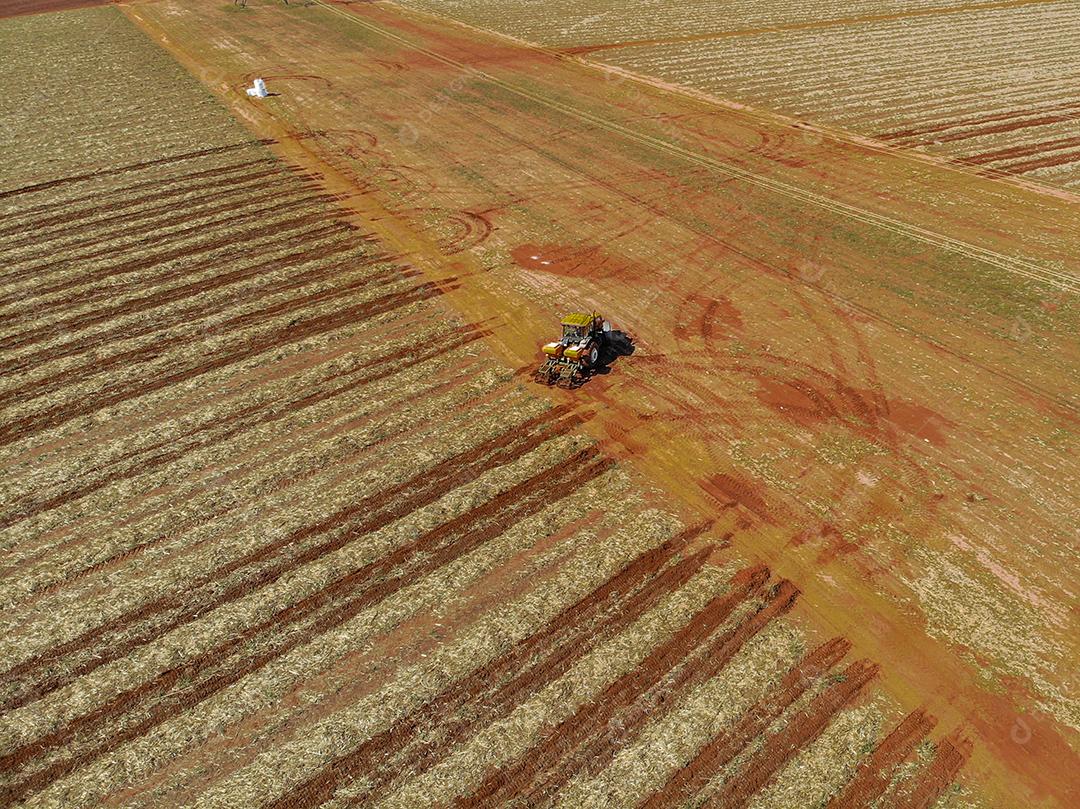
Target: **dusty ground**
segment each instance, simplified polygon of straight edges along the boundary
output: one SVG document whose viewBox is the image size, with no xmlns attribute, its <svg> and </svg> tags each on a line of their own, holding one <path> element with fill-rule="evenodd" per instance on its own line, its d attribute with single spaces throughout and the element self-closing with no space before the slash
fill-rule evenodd
<svg viewBox="0 0 1080 809">
<path fill-rule="evenodd" d="M 4 799 L 62 805 L 249 804 L 491 802 L 515 792 L 567 805 L 674 805 L 695 794 L 716 805 L 883 805 L 1072 805 L 1077 741 L 1075 569 L 1077 488 L 1076 206 L 1070 201 L 666 92 L 541 51 L 379 4 L 232 7 L 167 1 L 124 8 L 146 38 L 111 9 L 19 18 L 6 26 L 52 25 L 56 70 L 88 78 L 79 121 L 99 121 L 90 86 L 132 93 L 125 124 L 103 152 L 71 126 L 36 129 L 43 142 L 13 142 L 2 194 L 5 328 L 4 655 Z M 561 311 L 592 305 L 637 337 L 637 351 L 572 394 L 522 384 Z M 164 56 L 171 52 L 248 126 L 237 127 Z M 64 39 L 88 29 L 110 46 L 63 50 Z M 256 103 L 241 90 L 258 74 L 277 95 Z M 157 80 L 132 89 L 122 79 L 148 64 Z M 41 162 L 43 147 L 59 144 L 66 164 Z"/>
</svg>

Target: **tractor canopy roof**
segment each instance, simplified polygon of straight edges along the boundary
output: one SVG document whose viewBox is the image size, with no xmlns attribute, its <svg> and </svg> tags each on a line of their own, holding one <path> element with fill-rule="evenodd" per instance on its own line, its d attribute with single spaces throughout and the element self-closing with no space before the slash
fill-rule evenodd
<svg viewBox="0 0 1080 809">
<path fill-rule="evenodd" d="M 583 327 L 588 326 L 592 323 L 593 315 L 589 313 L 573 313 L 565 316 L 561 321 L 562 325 Z"/>
</svg>

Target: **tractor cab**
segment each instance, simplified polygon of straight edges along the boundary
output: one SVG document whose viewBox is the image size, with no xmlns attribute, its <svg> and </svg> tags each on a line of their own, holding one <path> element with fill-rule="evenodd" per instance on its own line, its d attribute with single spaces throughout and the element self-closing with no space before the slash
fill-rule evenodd
<svg viewBox="0 0 1080 809">
<path fill-rule="evenodd" d="M 562 337 L 561 341 L 563 345 L 569 345 L 580 342 L 585 339 L 593 324 L 594 316 L 590 314 L 581 313 L 569 314 L 561 320 L 562 330 Z"/>
</svg>

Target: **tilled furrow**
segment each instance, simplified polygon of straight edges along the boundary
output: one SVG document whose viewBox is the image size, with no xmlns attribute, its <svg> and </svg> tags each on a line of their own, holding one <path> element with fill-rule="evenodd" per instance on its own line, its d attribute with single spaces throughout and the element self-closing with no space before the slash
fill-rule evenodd
<svg viewBox="0 0 1080 809">
<path fill-rule="evenodd" d="M 488 806 L 518 796 L 530 795 L 539 782 L 577 748 L 601 732 L 608 722 L 696 650 L 732 613 L 739 605 L 759 591 L 768 579 L 770 573 L 764 568 L 753 568 L 742 572 L 732 580 L 732 591 L 714 598 L 669 640 L 651 652 L 641 664 L 609 686 L 599 697 L 583 705 L 536 746 L 513 763 L 490 774 L 473 792 L 458 799 L 455 805 L 465 807 Z"/>
<path fill-rule="evenodd" d="M 148 446 L 132 450 L 103 464 L 86 468 L 77 485 L 60 493 L 36 492 L 7 506 L 5 515 L 0 518 L 0 530 L 50 510 L 64 506 L 113 484 L 164 467 L 210 444 L 222 445 L 247 432 L 387 378 L 448 353 L 484 337 L 487 332 L 464 327 L 418 347 L 369 360 L 346 373 L 333 374 L 326 378 L 326 382 L 346 381 L 311 392 L 298 400 L 282 400 L 249 405 L 218 419 Z"/>
<path fill-rule="evenodd" d="M 109 324 L 113 321 L 217 290 L 228 291 L 228 287 L 250 280 L 270 276 L 275 272 L 339 257 L 350 252 L 360 253 L 352 260 L 329 265 L 321 263 L 314 268 L 297 274 L 296 278 L 318 279 L 344 270 L 357 268 L 390 258 L 382 254 L 369 255 L 353 241 L 336 241 L 269 261 L 246 266 L 141 297 L 122 301 L 112 306 L 97 307 L 93 310 L 67 319 L 54 322 L 45 327 L 16 333 L 0 340 L 0 350 L 15 351 L 45 342 L 58 335 L 76 333 L 100 324 Z M 94 339 L 127 339 L 182 322 L 188 322 L 191 317 L 212 315 L 238 302 L 233 298 L 207 300 L 200 297 L 197 303 L 184 309 L 171 311 L 166 315 L 159 315 L 134 329 L 130 324 L 123 324 L 95 333 Z M 9 373 L 31 364 L 37 364 L 63 358 L 78 352 L 79 340 L 74 340 L 66 343 L 52 344 L 47 348 L 0 364 L 0 374 Z M 263 295 L 278 291 L 291 280 L 287 275 L 282 281 L 254 289 L 251 294 Z"/>
<path fill-rule="evenodd" d="M 554 471 L 545 470 L 482 505 L 359 570 L 340 579 L 227 642 L 148 682 L 119 695 L 105 707 L 1 758 L 0 769 L 10 771 L 29 765 L 34 759 L 62 748 L 65 754 L 78 746 L 83 738 L 90 740 L 89 749 L 68 754 L 1 790 L 0 795 L 15 801 L 158 725 L 235 682 L 273 660 L 372 607 L 409 584 L 472 551 L 510 526 L 547 507 L 562 494 L 583 485 L 611 467 L 611 461 L 597 458 L 596 449 L 586 449 L 567 460 Z M 243 644 L 269 633 L 270 643 L 245 655 Z M 125 724 L 127 714 L 134 714 L 134 724 Z M 387 575 L 400 565 L 404 568 L 394 576 Z"/>
<path fill-rule="evenodd" d="M 701 748 L 687 765 L 675 771 L 663 787 L 640 803 L 641 809 L 674 809 L 697 795 L 724 767 L 767 729 L 775 720 L 804 694 L 808 688 L 840 661 L 850 648 L 850 643 L 842 639 L 832 639 L 806 656 L 786 674 L 778 686 L 764 696 L 729 730 L 718 735 Z"/>
<path fill-rule="evenodd" d="M 551 797 L 579 771 L 586 771 L 593 776 L 609 765 L 620 748 L 632 744 L 638 739 L 648 723 L 659 720 L 673 709 L 679 697 L 719 674 L 744 645 L 771 622 L 791 609 L 800 593 L 790 582 L 783 582 L 769 593 L 762 605 L 734 627 L 718 637 L 696 658 L 680 668 L 675 675 L 644 694 L 609 726 L 608 730 L 565 762 L 560 775 L 546 779 L 544 792 Z"/>
<path fill-rule="evenodd" d="M 184 586 L 183 592 L 159 598 L 13 667 L 3 675 L 6 686 L 13 691 L 4 702 L 3 710 L 11 710 L 33 701 L 197 617 L 274 582 L 284 574 L 339 549 L 438 499 L 441 495 L 484 472 L 520 458 L 554 436 L 564 434 L 578 423 L 575 417 L 560 418 L 565 412 L 557 409 L 522 425 L 520 431 L 501 435 L 441 463 L 403 483 L 351 505 L 317 523 L 305 527 L 230 562 Z M 71 669 L 58 674 L 42 676 L 73 655 L 84 657 L 83 661 Z M 142 624 L 146 628 L 132 632 L 132 627 Z"/>
<path fill-rule="evenodd" d="M 453 749 L 453 743 L 483 722 L 487 724 L 507 714 L 513 706 L 557 677 L 598 642 L 617 633 L 700 570 L 709 552 L 703 551 L 649 579 L 706 527 L 701 526 L 684 532 L 636 558 L 599 587 L 564 610 L 535 633 L 454 684 L 433 699 L 289 791 L 273 804 L 273 809 L 318 806 L 332 798 L 339 786 L 363 775 L 375 791 L 389 784 L 398 772 L 418 773 L 430 768 Z M 475 716 L 460 717 L 459 712 L 471 705 L 483 706 Z M 435 727 L 442 728 L 441 741 L 432 744 L 430 737 Z M 407 750 L 410 759 L 400 763 L 396 757 Z"/>
<path fill-rule="evenodd" d="M 217 182 L 229 182 L 225 177 L 236 172 L 257 173 L 256 169 L 279 165 L 268 155 L 251 160 L 219 166 L 174 176 L 163 176 L 130 185 L 56 202 L 22 208 L 8 214 L 0 215 L 0 222 L 21 221 L 0 228 L 0 239 L 31 226 L 46 226 L 85 219 L 102 212 L 117 213 L 133 207 L 138 208 L 152 202 L 197 190 L 204 186 L 191 182 L 208 178 L 218 178 Z M 144 190 L 152 193 L 139 196 Z M 209 187 L 218 187 L 216 183 Z"/>
<path fill-rule="evenodd" d="M 159 217 L 136 224 L 110 221 L 90 223 L 71 229 L 72 244 L 52 244 L 34 252 L 25 252 L 16 256 L 18 263 L 26 268 L 23 275 L 11 278 L 8 286 L 30 278 L 36 281 L 49 275 L 59 276 L 73 267 L 90 267 L 164 244 L 178 243 L 192 236 L 197 237 L 211 230 L 266 219 L 309 205 L 317 205 L 330 199 L 314 183 L 284 188 L 273 179 L 244 188 L 231 189 L 208 195 L 201 200 L 176 202 Z M 45 259 L 46 265 L 33 264 Z"/>
<path fill-rule="evenodd" d="M 817 739 L 837 714 L 854 700 L 876 675 L 879 667 L 864 661 L 857 661 L 846 668 L 838 681 L 821 693 L 778 732 L 767 737 L 762 747 L 747 764 L 716 792 L 711 794 L 704 805 L 713 809 L 733 809 L 746 806 L 752 797 L 772 779 L 796 753 Z"/>
<path fill-rule="evenodd" d="M 219 233 L 248 224 L 258 223 L 272 232 L 275 228 L 288 225 L 295 215 L 279 221 L 285 215 L 318 207 L 330 199 L 327 195 L 297 188 L 298 195 L 274 190 L 248 198 L 254 207 L 245 206 L 238 212 L 231 203 L 208 211 L 191 210 L 178 224 L 178 228 L 162 228 L 155 223 L 121 232 L 122 243 L 112 244 L 108 237 L 94 242 L 105 246 L 66 254 L 44 263 L 24 265 L 24 269 L 3 288 L 8 290 L 23 281 L 29 281 L 25 288 L 9 291 L 0 302 L 5 304 L 19 297 L 30 300 L 120 275 L 130 274 L 132 266 L 144 269 L 151 266 L 213 249 L 210 245 L 225 246 L 229 243 L 221 239 L 208 243 L 203 241 L 207 233 Z M 141 254 L 163 244 L 176 247 L 160 261 L 142 264 L 146 259 L 122 260 L 131 253 Z M 118 261 L 99 270 L 91 268 L 105 261 Z M 233 240 L 242 241 L 243 230 L 232 235 Z M 251 228 L 247 237 L 261 232 L 261 228 Z M 42 255 L 56 256 L 50 250 Z M 203 220 L 205 215 L 218 217 Z M 140 237 L 128 240 L 129 235 Z"/>
<path fill-rule="evenodd" d="M 917 777 L 914 788 L 894 803 L 895 809 L 930 809 L 957 777 L 971 755 L 973 745 L 971 741 L 959 734 L 940 740 L 933 759 Z"/>
<path fill-rule="evenodd" d="M 115 168 L 88 172 L 54 180 L 45 181 L 9 190 L 0 191 L 0 200 L 23 195 L 52 189 L 66 185 L 101 179 L 188 161 L 219 154 L 269 145 L 273 140 L 262 139 L 215 147 L 210 147 L 185 153 L 127 165 Z"/>
<path fill-rule="evenodd" d="M 43 248 L 37 252 L 19 256 L 19 263 L 32 261 L 64 249 L 58 242 L 73 241 L 81 243 L 102 241 L 140 235 L 157 228 L 165 231 L 179 220 L 175 214 L 208 216 L 225 208 L 201 209 L 224 200 L 232 200 L 231 206 L 248 205 L 257 198 L 247 195 L 273 187 L 283 193 L 282 182 L 291 180 L 290 176 L 273 166 L 231 180 L 218 177 L 204 184 L 164 192 L 149 199 L 162 204 L 146 205 L 147 199 L 110 205 L 99 203 L 81 213 L 73 211 L 69 218 L 62 214 L 40 220 L 31 220 L 12 232 L 19 233 L 33 229 L 33 233 L 14 239 L 0 231 L 0 243 L 13 251 L 32 246 Z M 20 280 L 26 271 L 3 277 L 5 283 Z M 313 191 L 315 184 L 309 183 L 298 187 Z M 130 227 L 137 223 L 146 223 L 135 227 Z M 133 211 L 121 213 L 131 207 Z"/>
<path fill-rule="evenodd" d="M 853 778 L 844 789 L 830 800 L 827 809 L 860 809 L 874 804 L 886 791 L 895 773 L 897 767 L 913 753 L 916 747 L 930 732 L 936 724 L 936 719 L 920 709 L 910 713 L 874 750 L 860 765 Z"/>
<path fill-rule="evenodd" d="M 207 507 L 200 498 L 202 505 L 192 510 L 186 518 L 174 523 L 164 532 L 153 532 L 131 544 L 120 543 L 104 553 L 81 555 L 72 553 L 87 537 L 78 535 L 65 542 L 23 559 L 19 566 L 6 569 L 5 573 L 40 562 L 47 556 L 65 556 L 73 561 L 60 577 L 51 576 L 26 591 L 25 597 L 35 598 L 52 594 L 65 587 L 109 568 L 129 562 L 151 550 L 167 544 L 202 526 L 227 517 L 231 513 L 244 507 L 243 501 L 232 501 Z M 283 470 L 282 474 L 263 479 L 263 485 L 272 486 L 275 497 L 296 486 L 301 486 L 324 471 L 324 467 L 316 455 L 315 465 Z M 140 466 L 129 465 L 116 474 L 118 480 L 154 471 L 182 458 L 188 453 L 198 451 L 211 438 L 204 435 L 204 442 L 185 445 L 172 455 L 154 456 Z M 337 458 L 337 463 L 347 466 L 363 455 L 396 440 L 400 442 L 403 437 L 386 435 L 349 451 Z M 424 398 L 431 396 L 443 400 L 448 391 L 455 391 L 453 398 L 460 398 L 462 392 L 468 390 L 459 376 L 436 384 L 425 392 Z M 205 484 L 180 497 L 178 502 L 188 502 L 190 498 L 210 494 Z M 461 347 L 480 337 L 481 333 L 462 333 L 456 340 L 456 346 Z M 262 423 L 261 418 L 257 423 L 236 425 L 227 437 L 231 438 Z M 378 373 L 379 378 L 393 377 L 404 366 Z M 92 492 L 76 490 L 67 501 Z M 266 420 L 292 415 L 287 409 Z M 283 448 L 272 456 L 280 458 L 287 449 Z M 148 512 L 138 516 L 145 518 L 152 514 Z M 370 378 L 362 383 L 378 381 Z M 233 474 L 243 474 L 238 469 Z"/>
<path fill-rule="evenodd" d="M 203 261 L 194 266 L 179 262 L 170 262 L 164 266 L 151 266 L 141 269 L 136 277 L 124 279 L 121 285 L 110 283 L 77 289 L 66 296 L 33 303 L 20 315 L 39 317 L 71 309 L 81 309 L 91 314 L 96 310 L 91 307 L 142 291 L 159 289 L 172 282 L 194 276 L 199 277 L 214 276 L 228 272 L 230 268 L 245 263 L 252 256 L 228 254 Z M 265 239 L 258 255 L 272 255 L 278 251 L 292 249 L 297 243 L 313 245 L 324 238 L 352 238 L 356 244 L 360 242 L 346 223 L 324 219 L 309 220 L 296 230 L 288 227 Z"/>
<path fill-rule="evenodd" d="M 296 325 L 287 325 L 239 346 L 202 358 L 198 362 L 158 375 L 139 384 L 110 384 L 99 391 L 76 401 L 43 408 L 33 413 L 0 426 L 0 444 L 6 445 L 62 425 L 76 418 L 177 384 L 257 355 L 271 349 L 336 330 L 359 321 L 376 317 L 399 308 L 424 301 L 443 294 L 445 288 L 428 282 L 399 292 L 391 293 L 376 299 L 315 317 Z"/>
<path fill-rule="evenodd" d="M 209 336 L 219 337 L 260 325 L 289 313 L 302 316 L 307 308 L 340 298 L 349 298 L 371 286 L 375 289 L 407 279 L 410 275 L 405 268 L 392 266 L 380 272 L 375 272 L 358 279 L 274 303 L 262 309 L 246 312 L 186 334 L 174 334 L 138 347 L 110 355 L 97 354 L 88 362 L 65 369 L 25 386 L 0 393 L 0 408 L 36 398 L 117 369 L 134 369 L 141 363 L 157 359 L 169 352 L 180 351 L 193 355 Z M 143 323 L 143 334 L 153 334 L 177 325 L 197 325 L 200 318 L 178 316 L 172 323 L 168 318 Z M 300 278 L 286 282 L 278 289 L 267 290 L 265 296 L 305 286 L 316 280 Z M 90 338 L 75 353 L 82 353 L 102 344 L 101 340 Z M 125 336 L 135 337 L 142 336 L 137 328 Z M 247 303 L 257 301 L 265 295 L 254 295 Z M 213 307 L 208 307 L 207 315 L 213 314 Z"/>
</svg>

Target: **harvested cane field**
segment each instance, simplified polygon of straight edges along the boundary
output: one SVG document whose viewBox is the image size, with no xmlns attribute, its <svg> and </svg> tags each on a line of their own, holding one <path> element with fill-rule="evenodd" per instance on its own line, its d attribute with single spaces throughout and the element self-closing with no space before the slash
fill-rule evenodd
<svg viewBox="0 0 1080 809">
<path fill-rule="evenodd" d="M 1075 557 L 1078 492 L 1076 211 L 1063 199 L 852 144 L 608 75 L 569 59 L 388 5 L 163 2 L 4 19 L 0 43 L 40 42 L 36 51 L 3 47 L 3 165 L 0 195 L 3 520 L 0 532 L 0 804 L 46 806 L 550 806 L 891 807 L 1072 806 L 1078 796 Z M 595 307 L 636 338 L 636 350 L 574 392 L 529 384 L 537 350 L 566 310 Z M 258 75 L 274 95 L 255 101 L 242 91 Z"/>
<path fill-rule="evenodd" d="M 937 155 L 989 176 L 1016 177 L 1059 188 L 1080 189 L 1080 105 L 1073 91 L 1080 77 L 1080 61 L 1074 45 L 1080 35 L 1080 6 L 1070 0 L 864 0 L 840 3 L 832 0 L 792 3 L 704 0 L 688 3 L 593 0 L 537 4 L 528 0 L 464 0 L 454 3 L 406 0 L 406 5 L 452 16 L 472 24 L 731 101 L 877 140 L 885 146 Z"/>
</svg>

